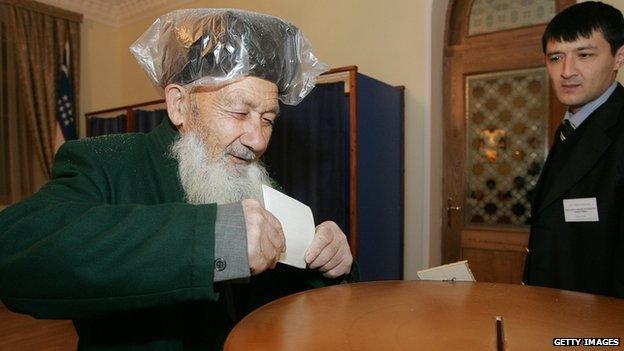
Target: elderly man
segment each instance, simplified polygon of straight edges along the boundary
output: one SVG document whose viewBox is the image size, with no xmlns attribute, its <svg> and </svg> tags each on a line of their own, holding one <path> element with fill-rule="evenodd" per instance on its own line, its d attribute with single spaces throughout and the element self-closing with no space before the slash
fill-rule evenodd
<svg viewBox="0 0 624 351">
<path fill-rule="evenodd" d="M 132 51 L 153 81 L 165 91 L 169 119 L 151 133 L 111 136 L 66 143 L 58 153 L 53 170 L 53 179 L 32 197 L 0 213 L 0 297 L 11 310 L 43 318 L 73 319 L 80 339 L 79 350 L 142 349 L 166 350 L 219 349 L 232 325 L 253 308 L 286 294 L 339 281 L 351 270 L 352 258 L 344 233 L 332 222 L 320 223 L 305 257 L 309 269 L 303 270 L 276 264 L 284 248 L 284 237 L 279 221 L 260 205 L 262 184 L 272 183 L 259 160 L 266 149 L 278 114 L 278 99 L 294 105 L 312 89 L 315 77 L 325 68 L 310 51 L 310 45 L 297 28 L 274 17 L 241 11 L 199 9 L 176 11 L 162 17 L 132 46 Z"/>
<path fill-rule="evenodd" d="M 528 284 L 620 297 L 624 297 L 624 153 L 624 89 L 616 80 L 617 73 L 624 63 L 624 18 L 619 10 L 601 2 L 582 2 L 566 9 L 553 18 L 546 28 L 542 40 L 546 66 L 556 96 L 568 109 L 556 134 L 554 142 L 536 188 L 532 206 L 532 220 L 529 247 L 525 268 L 524 282 Z"/>
</svg>

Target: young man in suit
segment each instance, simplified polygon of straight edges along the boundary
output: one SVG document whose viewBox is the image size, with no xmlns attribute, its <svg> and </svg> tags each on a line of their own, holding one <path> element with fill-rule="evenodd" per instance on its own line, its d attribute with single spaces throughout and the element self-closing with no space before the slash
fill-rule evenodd
<svg viewBox="0 0 624 351">
<path fill-rule="evenodd" d="M 548 24 L 542 39 L 548 74 L 557 97 L 568 109 L 554 137 L 554 142 L 535 190 L 532 206 L 532 225 L 524 277 L 525 284 L 557 288 L 613 296 L 624 297 L 624 89 L 616 80 L 617 72 L 624 62 L 624 18 L 619 10 L 599 2 L 583 2 L 570 7 L 560 13 Z"/>
</svg>

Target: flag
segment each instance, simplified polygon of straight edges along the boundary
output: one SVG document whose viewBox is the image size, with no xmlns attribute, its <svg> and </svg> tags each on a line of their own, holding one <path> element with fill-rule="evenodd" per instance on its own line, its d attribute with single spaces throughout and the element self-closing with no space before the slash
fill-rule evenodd
<svg viewBox="0 0 624 351">
<path fill-rule="evenodd" d="M 57 119 L 58 121 L 65 140 L 72 140 L 77 138 L 75 118 L 76 118 L 74 113 L 75 109 L 73 89 L 70 82 L 69 73 L 70 62 L 69 58 L 69 42 L 66 42 L 63 58 L 61 61 L 61 67 L 57 90 Z"/>
</svg>

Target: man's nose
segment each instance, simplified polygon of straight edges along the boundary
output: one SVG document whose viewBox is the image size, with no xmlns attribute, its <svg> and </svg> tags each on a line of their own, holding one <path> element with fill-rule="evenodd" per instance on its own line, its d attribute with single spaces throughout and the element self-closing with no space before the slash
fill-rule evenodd
<svg viewBox="0 0 624 351">
<path fill-rule="evenodd" d="M 567 57 L 563 59 L 563 65 L 561 73 L 562 78 L 570 78 L 577 74 L 575 60 L 571 57 Z"/>
<path fill-rule="evenodd" d="M 254 121 L 256 120 L 245 123 L 245 128 L 240 138 L 240 142 L 245 146 L 250 149 L 258 156 L 262 155 L 266 149 L 268 141 L 268 137 L 264 135 L 262 125 L 260 121 Z"/>
</svg>

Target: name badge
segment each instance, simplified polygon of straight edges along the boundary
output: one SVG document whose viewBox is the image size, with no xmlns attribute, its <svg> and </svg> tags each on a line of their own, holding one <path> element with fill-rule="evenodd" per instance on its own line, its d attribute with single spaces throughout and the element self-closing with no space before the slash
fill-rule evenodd
<svg viewBox="0 0 624 351">
<path fill-rule="evenodd" d="M 563 201 L 565 220 L 567 222 L 599 222 L 597 203 L 595 196 L 591 198 L 565 199 Z"/>
</svg>

